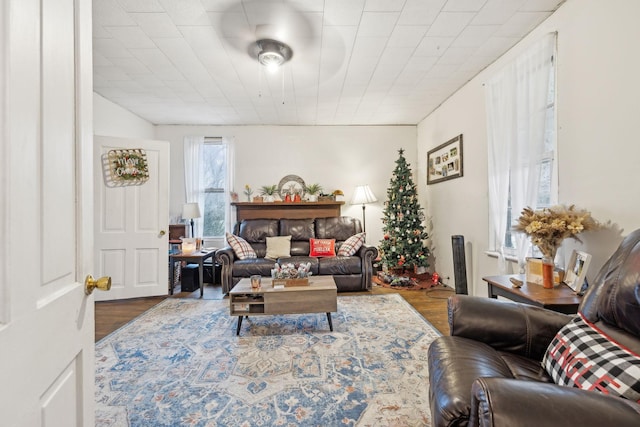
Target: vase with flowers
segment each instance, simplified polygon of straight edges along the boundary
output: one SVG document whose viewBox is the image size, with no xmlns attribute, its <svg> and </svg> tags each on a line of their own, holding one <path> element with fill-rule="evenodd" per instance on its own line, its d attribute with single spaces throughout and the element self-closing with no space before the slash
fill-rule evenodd
<svg viewBox="0 0 640 427">
<path fill-rule="evenodd" d="M 247 201 L 250 202 L 251 202 L 251 197 L 253 193 L 253 191 L 249 185 L 247 184 L 246 183 L 244 189 L 245 187 L 244 193 L 247 197 Z"/>
<path fill-rule="evenodd" d="M 543 287 L 548 288 L 553 288 L 553 274 L 554 260 L 558 249 L 565 238 L 572 238 L 581 242 L 577 235 L 585 231 L 597 229 L 600 225 L 592 217 L 589 211 L 577 208 L 573 205 L 568 207 L 561 205 L 533 211 L 530 207 L 524 208 L 514 227 L 514 231 L 522 232 L 529 236 L 533 245 L 538 247 L 543 256 Z"/>
</svg>

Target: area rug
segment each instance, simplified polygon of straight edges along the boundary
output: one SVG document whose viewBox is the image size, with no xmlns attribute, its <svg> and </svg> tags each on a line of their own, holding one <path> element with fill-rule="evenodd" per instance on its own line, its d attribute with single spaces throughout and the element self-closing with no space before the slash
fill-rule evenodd
<svg viewBox="0 0 640 427">
<path fill-rule="evenodd" d="M 333 313 L 334 332 L 330 332 L 325 314 L 254 316 L 244 320 L 241 335 L 236 337 L 236 317 L 229 317 L 227 300 L 167 299 L 128 324 L 96 343 L 96 426 L 429 426 L 427 351 L 429 345 L 440 333 L 398 294 L 384 295 L 338 296 L 338 313 Z"/>
</svg>

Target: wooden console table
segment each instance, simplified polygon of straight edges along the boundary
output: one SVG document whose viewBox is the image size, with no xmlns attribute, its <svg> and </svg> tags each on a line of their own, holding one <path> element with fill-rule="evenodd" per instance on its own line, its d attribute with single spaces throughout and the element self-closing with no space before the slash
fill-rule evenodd
<svg viewBox="0 0 640 427">
<path fill-rule="evenodd" d="M 236 202 L 230 203 L 236 208 L 237 220 L 239 222 L 245 219 L 276 219 L 285 218 L 294 219 L 313 218 L 336 217 L 341 216 L 341 206 L 346 202 L 340 201 L 323 201 L 321 202 L 265 202 L 261 203 L 243 202 Z"/>
<path fill-rule="evenodd" d="M 501 275 L 482 277 L 488 283 L 488 295 L 491 299 L 500 296 L 514 301 L 528 304 L 567 314 L 575 314 L 581 301 L 581 297 L 565 284 L 556 285 L 553 289 L 547 289 L 540 285 L 526 282 L 525 275 Z M 518 288 L 514 287 L 510 280 L 512 277 L 522 281 L 524 286 Z"/>
</svg>

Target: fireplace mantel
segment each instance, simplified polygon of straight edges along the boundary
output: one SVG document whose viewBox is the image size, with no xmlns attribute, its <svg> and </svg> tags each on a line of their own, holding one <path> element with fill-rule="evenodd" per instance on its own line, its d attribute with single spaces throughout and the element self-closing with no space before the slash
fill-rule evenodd
<svg viewBox="0 0 640 427">
<path fill-rule="evenodd" d="M 340 201 L 321 201 L 319 202 L 265 202 L 261 203 L 245 202 L 235 202 L 231 203 L 236 209 L 236 217 L 238 222 L 244 219 L 256 219 L 260 218 L 273 219 L 287 218 L 292 219 L 313 218 L 336 217 L 341 216 L 341 206 L 346 202 Z"/>
</svg>

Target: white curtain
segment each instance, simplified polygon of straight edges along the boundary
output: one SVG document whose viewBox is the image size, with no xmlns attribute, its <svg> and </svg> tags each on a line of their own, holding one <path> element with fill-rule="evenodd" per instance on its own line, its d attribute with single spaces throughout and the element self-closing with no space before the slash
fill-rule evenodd
<svg viewBox="0 0 640 427">
<path fill-rule="evenodd" d="M 511 188 L 511 205 L 514 218 L 520 215 L 524 207 L 537 205 L 540 176 L 539 166 L 544 152 L 545 122 L 549 89 L 549 80 L 556 43 L 556 33 L 551 33 L 544 37 L 524 53 L 516 62 L 516 77 L 517 81 L 516 104 L 518 131 L 515 149 L 512 153 L 512 161 Z M 515 233 L 518 263 L 524 272 L 525 259 L 531 244 L 527 236 L 523 233 Z"/>
<path fill-rule="evenodd" d="M 509 163 L 511 146 L 516 134 L 516 124 L 514 118 L 514 94 L 512 89 L 514 84 L 514 73 L 510 71 L 512 67 L 508 67 L 485 84 L 486 96 L 488 144 L 489 192 L 489 216 L 493 226 L 495 245 L 499 255 L 499 270 L 501 274 L 506 273 L 506 264 L 504 255 L 505 241 L 505 232 L 507 224 L 509 189 Z"/>
<path fill-rule="evenodd" d="M 203 136 L 186 136 L 184 139 L 184 171 L 186 203 L 191 203 L 196 202 L 199 206 L 201 214 L 201 218 L 194 219 L 194 236 L 203 236 L 203 228 L 204 204 L 204 186 L 203 171 L 201 165 L 201 160 L 205 137 Z"/>
<path fill-rule="evenodd" d="M 496 245 L 500 255 L 500 273 L 506 273 L 506 264 L 504 260 L 504 234 L 507 225 L 508 203 L 509 195 L 511 200 L 511 212 L 515 219 L 526 206 L 536 207 L 539 184 L 539 167 L 544 151 L 545 119 L 549 89 L 549 79 L 556 42 L 556 33 L 551 33 L 544 36 L 498 74 L 485 85 L 487 94 L 487 121 L 488 125 L 490 213 L 494 228 Z M 515 233 L 518 262 L 522 271 L 531 244 L 524 233 Z"/>
<path fill-rule="evenodd" d="M 222 137 L 223 142 L 226 146 L 227 159 L 226 160 L 226 170 L 227 174 L 225 182 L 225 214 L 226 222 L 225 227 L 228 232 L 233 233 L 233 228 L 236 222 L 235 213 L 235 209 L 232 209 L 230 192 L 234 191 L 234 175 L 235 143 L 234 145 L 235 139 L 232 137 Z"/>
</svg>

